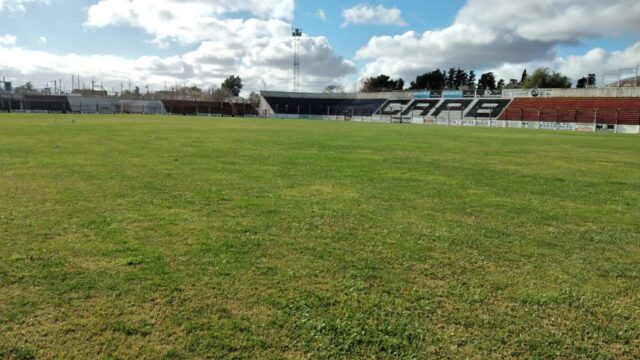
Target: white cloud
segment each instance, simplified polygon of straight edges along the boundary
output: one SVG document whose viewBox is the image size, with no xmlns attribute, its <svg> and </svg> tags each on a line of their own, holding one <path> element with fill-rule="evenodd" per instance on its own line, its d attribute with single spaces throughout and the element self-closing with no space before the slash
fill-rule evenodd
<svg viewBox="0 0 640 360">
<path fill-rule="evenodd" d="M 323 9 L 319 9 L 316 13 L 316 17 L 323 21 L 326 21 L 327 19 L 327 17 L 325 11 Z"/>
<path fill-rule="evenodd" d="M 16 44 L 17 38 L 16 36 L 10 34 L 7 34 L 0 36 L 0 46 L 13 46 Z"/>
<path fill-rule="evenodd" d="M 39 36 L 38 43 L 41 44 L 47 44 L 48 40 L 46 37 L 42 36 L 40 38 Z"/>
<path fill-rule="evenodd" d="M 199 76 L 209 79 L 217 79 L 230 74 L 239 74 L 245 76 L 249 86 L 259 87 L 263 82 L 286 89 L 288 85 L 292 67 L 291 24 L 285 21 L 293 17 L 294 0 L 252 0 L 240 2 L 231 2 L 220 0 L 103 0 L 89 8 L 86 26 L 96 28 L 124 24 L 143 29 L 154 37 L 152 42 L 164 48 L 174 41 L 187 44 L 200 44 L 197 50 L 184 55 L 183 59 L 192 66 Z M 326 38 L 305 36 L 302 41 L 301 53 L 302 57 L 301 77 L 308 90 L 355 72 L 355 66 L 336 55 Z M 258 17 L 246 19 L 224 17 L 246 11 Z"/>
<path fill-rule="evenodd" d="M 502 0 L 469 0 L 457 15 L 456 23 L 473 24 L 481 28 L 497 29 L 511 33 L 526 40 L 537 41 L 557 41 L 570 42 L 587 37 L 604 37 L 620 35 L 630 31 L 640 31 L 640 23 L 637 19 L 640 15 L 640 3 L 636 0 L 553 0 L 530 0 L 524 1 Z"/>
<path fill-rule="evenodd" d="M 364 67 L 362 75 L 367 76 L 383 73 L 410 79 L 423 72 L 451 66 L 458 66 L 468 69 L 507 69 L 511 67 L 521 73 L 523 64 L 552 66 L 558 69 L 568 69 L 558 57 L 556 49 L 560 44 L 575 44 L 586 38 L 600 38 L 640 32 L 640 3 L 635 0 L 532 0 L 524 1 L 502 0 L 469 0 L 458 13 L 453 24 L 448 27 L 421 33 L 410 31 L 398 36 L 378 36 L 371 38 L 367 45 L 357 51 L 356 59 L 369 61 Z M 630 55 L 615 64 L 630 66 L 635 56 Z M 602 61 L 592 66 L 614 66 L 613 62 Z M 570 62 L 579 60 L 570 57 L 563 61 Z"/>
<path fill-rule="evenodd" d="M 232 74 L 238 74 L 243 78 L 247 91 L 261 89 L 265 83 L 271 89 L 288 89 L 291 83 L 292 65 L 292 55 L 291 24 L 281 19 L 243 18 L 226 18 L 216 14 L 243 10 L 246 5 L 230 5 L 221 1 L 208 1 L 157 0 L 152 3 L 139 0 L 103 0 L 89 10 L 88 28 L 124 25 L 142 28 L 152 36 L 155 43 L 167 45 L 174 41 L 198 45 L 196 49 L 185 54 L 168 57 L 142 57 L 135 59 L 112 56 L 83 56 L 71 54 L 61 56 L 24 49 L 1 49 L 0 66 L 15 74 L 25 77 L 49 77 L 54 73 L 65 74 L 79 74 L 84 77 L 94 76 L 108 84 L 116 84 L 129 78 L 138 83 L 161 87 L 165 81 L 172 84 L 176 82 L 194 84 L 204 87 L 220 84 L 223 79 Z M 330 83 L 356 72 L 355 65 L 336 54 L 325 37 L 305 35 L 301 40 L 301 78 L 302 90 L 309 91 L 318 90 Z M 273 16 L 287 16 L 274 2 Z M 263 14 L 259 7 L 251 11 Z"/>
<path fill-rule="evenodd" d="M 246 0 L 238 1 L 216 0 L 100 0 L 98 3 L 89 7 L 86 25 L 90 27 L 104 27 L 110 25 L 118 25 L 125 24 L 153 30 L 157 33 L 164 33 L 159 29 L 171 25 L 178 25 L 177 31 L 182 33 L 186 30 L 198 30 L 197 26 L 206 26 L 208 21 L 220 18 L 225 15 L 236 14 L 243 12 L 262 19 L 275 19 L 292 20 L 295 6 L 294 0 Z M 188 20 L 193 20 L 198 24 L 190 24 Z M 163 32 L 171 32 L 170 28 Z"/>
<path fill-rule="evenodd" d="M 356 25 L 364 24 L 387 25 L 407 26 L 406 22 L 402 18 L 402 13 L 397 7 L 387 8 L 382 5 L 359 4 L 351 8 L 345 9 L 341 12 L 344 19 L 343 28 L 351 24 L 358 24 Z"/>
<path fill-rule="evenodd" d="M 7 10 L 11 12 L 22 12 L 26 11 L 25 4 L 38 2 L 43 3 L 48 3 L 50 0 L 0 0 L 0 11 Z"/>
<path fill-rule="evenodd" d="M 519 79 L 523 70 L 527 68 L 530 72 L 534 69 L 540 67 L 549 67 L 569 77 L 574 81 L 590 73 L 595 73 L 600 80 L 605 73 L 608 80 L 617 79 L 619 69 L 625 69 L 629 70 L 623 76 L 633 76 L 636 67 L 640 62 L 640 41 L 622 50 L 614 51 L 610 52 L 601 48 L 597 48 L 590 50 L 583 54 L 572 55 L 567 57 L 557 57 L 549 61 L 535 61 L 523 63 L 508 63 L 489 70 L 494 72 L 498 78 L 511 79 Z"/>
<path fill-rule="evenodd" d="M 205 88 L 220 84 L 224 78 L 232 74 L 239 74 L 243 78 L 247 91 L 262 89 L 264 83 L 271 89 L 285 90 L 289 88 L 290 82 L 291 52 L 290 43 L 282 42 L 271 47 L 245 54 L 238 61 L 226 54 L 218 54 L 218 44 L 211 42 L 203 42 L 198 49 L 180 56 L 161 57 L 153 56 L 145 56 L 134 59 L 128 59 L 120 56 L 98 55 L 84 56 L 75 54 L 57 55 L 44 51 L 30 50 L 17 47 L 0 47 L 0 68 L 14 78 L 33 81 L 37 85 L 38 81 L 45 82 L 52 78 L 62 77 L 65 79 L 72 74 L 78 74 L 85 78 L 94 77 L 109 86 L 117 86 L 122 81 L 130 79 L 137 84 L 150 84 L 152 88 L 161 88 L 165 82 L 169 84 L 178 83 L 194 84 Z M 301 40 L 302 64 L 302 91 L 317 91 L 333 81 L 355 72 L 354 64 L 333 55 L 325 38 L 315 39 L 306 37 Z"/>
</svg>

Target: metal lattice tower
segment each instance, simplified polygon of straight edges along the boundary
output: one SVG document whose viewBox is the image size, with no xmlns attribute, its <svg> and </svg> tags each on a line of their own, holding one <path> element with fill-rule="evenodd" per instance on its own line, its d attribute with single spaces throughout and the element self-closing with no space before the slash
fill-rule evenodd
<svg viewBox="0 0 640 360">
<path fill-rule="evenodd" d="M 293 92 L 299 92 L 300 68 L 300 43 L 302 35 L 302 29 L 296 28 L 292 31 L 293 43 L 293 76 Z"/>
</svg>

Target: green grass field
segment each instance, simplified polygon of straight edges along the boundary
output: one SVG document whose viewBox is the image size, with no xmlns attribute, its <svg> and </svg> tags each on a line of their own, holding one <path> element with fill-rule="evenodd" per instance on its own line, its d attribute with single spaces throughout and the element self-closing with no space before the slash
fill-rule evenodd
<svg viewBox="0 0 640 360">
<path fill-rule="evenodd" d="M 98 116 L 0 114 L 0 358 L 154 359 L 227 358 L 640 358 L 640 137 L 631 135 L 307 121 L 258 120 L 170 117 Z"/>
</svg>

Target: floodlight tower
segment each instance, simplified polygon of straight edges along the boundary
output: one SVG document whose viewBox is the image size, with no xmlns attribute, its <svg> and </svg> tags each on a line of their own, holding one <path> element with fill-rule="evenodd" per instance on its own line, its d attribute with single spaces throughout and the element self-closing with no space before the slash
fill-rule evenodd
<svg viewBox="0 0 640 360">
<path fill-rule="evenodd" d="M 293 75 L 293 92 L 298 92 L 299 90 L 300 64 L 300 43 L 302 36 L 302 29 L 298 28 L 294 28 L 292 32 L 293 42 Z"/>
</svg>

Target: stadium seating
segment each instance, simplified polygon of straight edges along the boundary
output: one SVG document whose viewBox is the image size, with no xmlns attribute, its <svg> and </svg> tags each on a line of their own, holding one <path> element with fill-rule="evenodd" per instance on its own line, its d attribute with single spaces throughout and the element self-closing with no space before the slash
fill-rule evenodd
<svg viewBox="0 0 640 360">
<path fill-rule="evenodd" d="M 385 102 L 380 111 L 380 115 L 392 116 L 396 116 L 400 115 L 404 108 L 409 102 L 409 100 L 389 100 Z"/>
<path fill-rule="evenodd" d="M 427 100 L 415 100 L 409 104 L 403 113 L 403 116 L 420 117 L 427 116 L 432 109 L 435 108 L 440 101 L 439 99 L 429 99 Z"/>
<path fill-rule="evenodd" d="M 17 99 L 14 99 L 8 95 L 6 96 L 0 97 L 0 111 L 4 111 L 9 112 L 7 111 L 19 109 L 21 108 L 21 101 Z"/>
<path fill-rule="evenodd" d="M 114 98 L 95 96 L 92 97 L 88 96 L 69 96 L 68 100 L 71 106 L 71 111 L 78 113 L 95 113 L 112 114 L 120 111 L 116 99 Z"/>
<path fill-rule="evenodd" d="M 504 110 L 510 102 L 512 100 L 506 99 L 479 99 L 471 109 L 467 112 L 466 117 L 481 118 L 497 118 Z"/>
<path fill-rule="evenodd" d="M 64 112 L 71 111 L 71 107 L 68 100 L 69 99 L 65 96 L 37 95 L 24 95 L 23 106 L 25 110 L 34 111 L 57 112 Z"/>
<path fill-rule="evenodd" d="M 473 101 L 472 99 L 448 99 L 441 102 L 439 106 L 437 107 L 432 115 L 433 116 L 437 117 L 441 115 L 447 115 L 447 113 L 456 113 L 458 117 L 463 112 L 470 106 Z"/>
<path fill-rule="evenodd" d="M 232 104 L 234 114 L 241 117 L 246 116 L 257 116 L 258 112 L 256 108 L 251 104 L 247 103 L 236 103 Z"/>
<path fill-rule="evenodd" d="M 370 117 L 377 115 L 392 122 L 412 122 L 421 119 L 435 121 L 441 120 L 448 124 L 453 121 L 462 124 L 471 119 L 494 119 L 527 122 L 578 123 L 602 126 L 615 129 L 615 125 L 625 125 L 640 126 L 640 97 L 586 97 L 498 98 L 424 99 L 406 100 L 404 94 L 387 98 L 388 94 L 373 95 L 367 94 L 345 95 L 273 93 L 265 94 L 264 99 L 275 114 L 305 117 L 313 116 Z M 209 101 L 167 100 L 126 100 L 113 97 L 95 96 L 7 95 L 0 96 L 0 111 L 37 112 L 163 114 L 242 116 L 272 115 L 266 111 L 261 115 L 252 104 Z"/>
<path fill-rule="evenodd" d="M 316 99 L 306 98 L 282 97 L 277 97 L 265 96 L 264 98 L 276 114 L 303 115 L 334 116 L 371 116 L 375 114 L 381 106 L 385 103 L 386 99 L 327 99 L 320 98 Z"/>
<path fill-rule="evenodd" d="M 631 125 L 640 125 L 640 98 L 515 98 L 503 113 L 499 119 L 504 120 L 537 121 L 548 122 L 564 122 L 610 124 Z"/>
<path fill-rule="evenodd" d="M 191 115 L 204 114 L 228 116 L 235 116 L 233 105 L 227 102 L 205 101 L 172 100 L 162 100 L 164 107 L 167 112 L 172 114 Z"/>
</svg>

